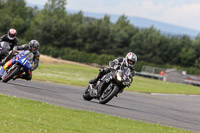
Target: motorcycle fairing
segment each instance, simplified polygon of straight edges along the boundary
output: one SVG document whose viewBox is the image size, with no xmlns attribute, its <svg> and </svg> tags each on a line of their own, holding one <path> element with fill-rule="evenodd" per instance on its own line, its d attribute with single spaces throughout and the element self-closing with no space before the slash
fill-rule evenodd
<svg viewBox="0 0 200 133">
<path fill-rule="evenodd" d="M 24 71 L 26 71 L 30 69 L 31 67 L 31 65 L 32 61 L 29 61 L 26 59 L 25 52 L 24 50 L 22 51 L 18 54 L 12 59 L 7 62 L 2 68 L 1 66 L 0 75 L 1 76 L 3 76 L 4 73 L 7 68 L 13 64 L 17 62 L 22 66 Z"/>
<path fill-rule="evenodd" d="M 29 70 L 31 67 L 31 63 L 28 63 L 30 62 L 26 59 L 25 52 L 26 51 L 21 51 L 20 53 L 15 56 L 12 60 L 12 64 L 16 62 L 17 62 L 22 66 L 25 71 Z"/>
</svg>

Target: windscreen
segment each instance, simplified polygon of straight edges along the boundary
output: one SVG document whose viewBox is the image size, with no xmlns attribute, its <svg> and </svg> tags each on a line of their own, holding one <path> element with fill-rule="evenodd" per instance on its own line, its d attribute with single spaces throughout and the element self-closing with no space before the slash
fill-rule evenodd
<svg viewBox="0 0 200 133">
<path fill-rule="evenodd" d="M 34 56 L 33 53 L 28 50 L 25 51 L 25 56 L 28 61 L 31 62 L 32 61 Z"/>
<path fill-rule="evenodd" d="M 123 67 L 123 71 L 125 75 L 129 76 L 131 73 L 131 72 L 130 68 L 126 67 Z"/>
</svg>

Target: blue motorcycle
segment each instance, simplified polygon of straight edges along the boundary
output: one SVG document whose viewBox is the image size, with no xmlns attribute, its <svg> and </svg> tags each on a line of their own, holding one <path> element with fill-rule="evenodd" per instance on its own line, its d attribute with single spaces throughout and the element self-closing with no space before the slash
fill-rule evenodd
<svg viewBox="0 0 200 133">
<path fill-rule="evenodd" d="M 22 51 L 18 53 L 15 57 L 7 62 L 1 69 L 0 73 L 2 77 L 2 82 L 7 82 L 12 79 L 13 79 L 13 77 L 19 74 L 31 69 L 31 66 L 33 61 L 33 57 L 34 57 L 33 53 L 28 50 L 22 50 Z"/>
</svg>

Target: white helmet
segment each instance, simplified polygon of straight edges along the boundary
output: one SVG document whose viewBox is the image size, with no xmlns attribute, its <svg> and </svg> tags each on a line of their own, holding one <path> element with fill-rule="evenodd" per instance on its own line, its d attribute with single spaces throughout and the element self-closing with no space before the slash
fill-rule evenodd
<svg viewBox="0 0 200 133">
<path fill-rule="evenodd" d="M 134 53 L 130 52 L 126 55 L 125 59 L 125 63 L 127 67 L 134 68 L 134 64 L 135 65 L 137 61 L 137 57 Z"/>
<path fill-rule="evenodd" d="M 8 32 L 8 36 L 9 40 L 14 40 L 16 38 L 17 32 L 15 29 L 10 29 Z"/>
</svg>

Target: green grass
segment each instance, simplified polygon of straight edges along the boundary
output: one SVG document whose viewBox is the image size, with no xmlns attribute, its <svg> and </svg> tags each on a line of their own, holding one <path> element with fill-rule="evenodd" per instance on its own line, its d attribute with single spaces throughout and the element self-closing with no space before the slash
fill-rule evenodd
<svg viewBox="0 0 200 133">
<path fill-rule="evenodd" d="M 98 73 L 98 68 L 83 66 L 68 64 L 43 64 L 41 63 L 39 67 L 35 72 L 34 70 L 33 79 L 37 80 L 54 82 L 81 86 L 87 86 L 89 80 L 95 77 Z M 157 80 L 146 78 L 135 76 L 133 80 L 133 82 L 130 88 L 126 88 L 126 90 L 142 92 L 149 93 L 160 93 L 181 94 L 188 94 L 199 95 L 200 93 L 200 87 L 197 87 L 189 85 L 175 83 L 165 82 Z"/>
<path fill-rule="evenodd" d="M 131 87 L 126 90 L 128 90 L 141 92 L 150 93 L 162 93 L 177 94 L 200 95 L 200 87 L 198 87 L 190 85 L 176 83 L 166 82 L 158 80 L 146 78 L 140 77 L 136 76 L 138 77 L 135 77 L 133 83 Z"/>
<path fill-rule="evenodd" d="M 45 81 L 50 81 L 60 83 L 70 84 L 72 85 L 85 86 L 87 85 L 89 80 L 97 75 L 98 71 L 98 69 L 93 67 L 89 67 L 76 65 L 68 64 L 43 64 L 41 63 L 37 69 L 33 74 L 33 79 Z"/>
<path fill-rule="evenodd" d="M 79 110 L 75 110 L 59 107 L 45 103 L 29 100 L 18 98 L 4 96 L 0 94 L 0 133 L 37 133 L 41 132 L 44 133 L 46 132 L 51 133 L 174 133 L 172 132 L 181 133 L 187 133 L 191 132 L 175 128 L 159 125 L 161 124 L 153 124 L 126 119 L 121 118 L 103 114 L 84 111 Z"/>
</svg>

